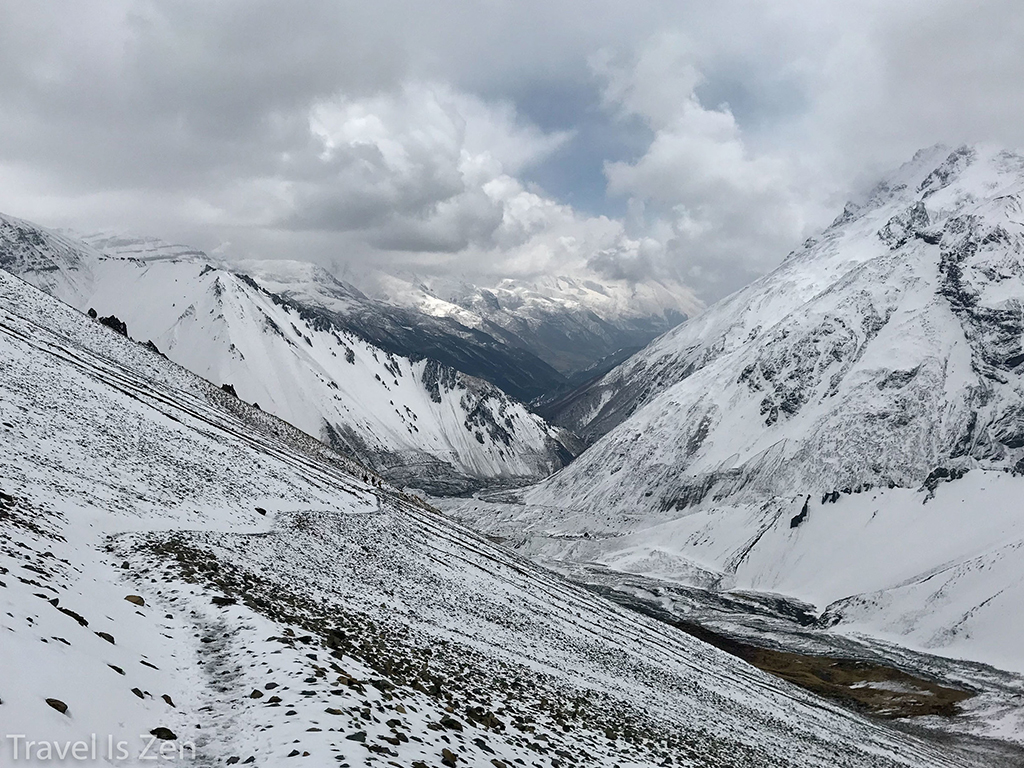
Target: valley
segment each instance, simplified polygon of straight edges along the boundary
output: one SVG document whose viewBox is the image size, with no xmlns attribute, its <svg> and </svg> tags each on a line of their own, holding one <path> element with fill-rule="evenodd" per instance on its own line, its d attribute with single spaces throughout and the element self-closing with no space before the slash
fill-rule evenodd
<svg viewBox="0 0 1024 768">
<path fill-rule="evenodd" d="M 400 305 L 373 298 L 311 263 L 222 260 L 153 239 L 72 235 L 0 217 L 3 466 L 0 598 L 9 664 L 0 665 L 0 717 L 37 741 L 58 726 L 77 738 L 105 729 L 189 745 L 195 765 L 271 764 L 310 757 L 315 765 L 522 766 L 955 766 L 1024 765 L 1024 580 L 1022 327 L 1024 158 L 986 147 L 932 148 L 919 153 L 768 274 L 683 323 L 660 285 L 637 289 L 639 311 L 619 314 L 624 295 L 595 282 L 504 283 L 502 290 L 396 281 Z M 582 329 L 575 362 L 542 340 L 561 326 Z M 665 332 L 633 355 L 609 349 L 656 329 Z"/>
</svg>

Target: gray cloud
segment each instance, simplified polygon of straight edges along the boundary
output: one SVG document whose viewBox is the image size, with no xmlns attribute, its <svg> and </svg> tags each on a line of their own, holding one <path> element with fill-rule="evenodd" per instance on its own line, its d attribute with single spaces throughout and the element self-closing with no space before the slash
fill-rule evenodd
<svg viewBox="0 0 1024 768">
<path fill-rule="evenodd" d="M 520 275 L 577 269 L 622 279 L 677 275 L 713 299 L 771 267 L 811 229 L 830 220 L 852 190 L 932 142 L 993 141 L 1016 149 L 1024 145 L 1024 6 L 1015 0 L 908 0 L 894 4 L 876 0 L 725 0 L 716 4 L 563 0 L 435 3 L 237 0 L 58 0 L 46 3 L 6 3 L 0 14 L 0 210 L 59 226 L 127 228 L 256 256 L 313 258 L 328 264 L 380 262 L 418 269 Z"/>
</svg>

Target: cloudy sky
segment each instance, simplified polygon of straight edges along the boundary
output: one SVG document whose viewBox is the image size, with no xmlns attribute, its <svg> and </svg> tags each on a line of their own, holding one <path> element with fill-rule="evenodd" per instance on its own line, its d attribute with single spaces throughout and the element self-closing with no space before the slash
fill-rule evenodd
<svg viewBox="0 0 1024 768">
<path fill-rule="evenodd" d="M 182 241 L 229 255 L 312 259 L 339 269 L 365 265 L 488 276 L 591 271 L 611 278 L 679 277 L 711 301 L 775 265 L 800 241 L 837 214 L 846 196 L 928 144 L 984 141 L 1024 148 L 1024 4 L 1017 0 L 718 0 L 714 3 L 659 0 L 446 0 L 442 2 L 312 0 L 45 0 L 0 5 L 0 211 L 46 224 L 88 231 L 110 228 Z"/>
</svg>

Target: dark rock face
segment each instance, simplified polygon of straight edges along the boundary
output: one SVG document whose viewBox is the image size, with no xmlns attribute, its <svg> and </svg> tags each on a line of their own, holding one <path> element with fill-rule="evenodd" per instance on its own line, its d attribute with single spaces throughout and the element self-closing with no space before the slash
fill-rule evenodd
<svg viewBox="0 0 1024 768">
<path fill-rule="evenodd" d="M 790 521 L 790 528 L 793 529 L 797 528 L 807 519 L 809 512 L 809 507 L 810 497 L 808 495 L 799 514 L 793 517 Z"/>
<path fill-rule="evenodd" d="M 923 201 L 917 201 L 903 212 L 892 217 L 879 232 L 879 238 L 894 250 L 902 246 L 910 239 L 925 230 L 929 222 L 929 217 Z"/>
<path fill-rule="evenodd" d="M 455 371 L 450 367 L 442 365 L 434 360 L 428 360 L 422 375 L 422 382 L 427 390 L 432 401 L 436 403 L 442 402 L 441 391 L 451 391 L 462 388 Z"/>
<path fill-rule="evenodd" d="M 98 318 L 98 322 L 108 327 L 123 336 L 128 337 L 128 332 L 126 324 L 124 322 L 114 315 L 110 315 L 110 316 Z"/>
</svg>

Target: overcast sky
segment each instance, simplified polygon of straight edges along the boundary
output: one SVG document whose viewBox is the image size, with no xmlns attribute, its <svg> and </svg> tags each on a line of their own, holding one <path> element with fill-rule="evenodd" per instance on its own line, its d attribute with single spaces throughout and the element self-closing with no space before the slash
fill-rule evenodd
<svg viewBox="0 0 1024 768">
<path fill-rule="evenodd" d="M 335 266 L 377 264 L 433 272 L 523 276 L 587 270 L 612 277 L 679 276 L 711 301 L 777 264 L 797 243 L 836 216 L 846 196 L 928 144 L 986 141 L 1017 149 L 1024 146 L 1024 4 L 1018 0 L 719 0 L 715 2 L 568 0 L 462 0 L 345 2 L 334 0 L 18 0 L 0 5 L 0 211 L 47 225 L 151 234 L 236 256 L 308 259 Z"/>
</svg>

